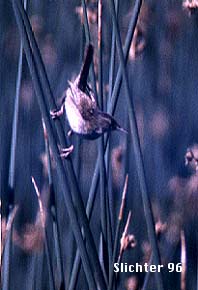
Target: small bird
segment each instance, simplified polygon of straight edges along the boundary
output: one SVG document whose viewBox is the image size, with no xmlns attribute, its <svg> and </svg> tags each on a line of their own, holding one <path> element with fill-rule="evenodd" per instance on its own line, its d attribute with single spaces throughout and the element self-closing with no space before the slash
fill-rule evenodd
<svg viewBox="0 0 198 290">
<path fill-rule="evenodd" d="M 89 69 L 93 58 L 93 46 L 89 44 L 86 51 L 85 58 L 84 62 L 79 75 L 77 77 L 74 82 L 68 81 L 70 87 L 66 90 L 62 105 L 60 110 L 55 111 L 51 112 L 52 118 L 56 118 L 63 114 L 65 108 L 67 118 L 72 132 L 73 132 L 84 138 L 88 139 L 93 140 L 99 137 L 104 133 L 114 130 L 119 130 L 126 133 L 126 130 L 123 129 L 111 115 L 101 111 L 97 105 L 94 94 L 87 81 L 89 73 Z"/>
</svg>

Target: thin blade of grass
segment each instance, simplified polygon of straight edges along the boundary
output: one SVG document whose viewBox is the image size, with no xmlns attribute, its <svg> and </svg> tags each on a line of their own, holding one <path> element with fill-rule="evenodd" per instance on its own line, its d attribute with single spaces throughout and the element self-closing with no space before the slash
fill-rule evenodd
<svg viewBox="0 0 198 290">
<path fill-rule="evenodd" d="M 35 181 L 34 177 L 31 177 L 32 181 L 38 200 L 40 214 L 40 218 L 43 231 L 44 235 L 44 239 L 45 251 L 47 259 L 48 272 L 49 276 L 49 280 L 50 290 L 55 290 L 55 282 L 53 270 L 52 260 L 50 248 L 49 243 L 49 239 L 46 228 L 46 218 L 44 210 L 41 199 L 41 196 L 37 185 Z"/>
<path fill-rule="evenodd" d="M 8 233 L 4 250 L 4 253 L 2 263 L 3 263 L 2 268 L 2 282 L 1 280 L 2 286 L 2 290 L 9 290 L 10 288 L 10 269 L 12 262 L 11 260 L 12 256 L 12 226 L 10 230 Z"/>
<path fill-rule="evenodd" d="M 107 255 L 108 257 L 107 248 L 107 219 L 106 196 L 107 192 L 106 175 L 106 171 L 104 159 L 104 136 L 100 136 L 102 137 L 98 139 L 98 149 L 100 161 L 100 199 L 101 221 L 101 229 L 102 231 L 100 239 L 100 261 L 102 265 L 103 271 L 107 272 L 106 271 L 106 268 L 108 264 L 108 258 L 106 262 Z M 102 1 L 100 0 L 98 2 L 98 92 L 99 90 L 98 97 L 98 102 L 101 109 L 102 111 L 103 109 L 103 51 L 102 47 L 103 43 L 102 42 L 103 38 L 102 37 Z"/>
<path fill-rule="evenodd" d="M 47 156 L 47 160 L 48 180 L 49 184 L 50 204 L 50 211 L 52 215 L 53 221 L 53 232 L 55 244 L 56 256 L 62 283 L 64 289 L 65 289 L 65 285 L 64 270 L 62 257 L 61 244 L 61 240 L 59 227 L 57 209 L 55 197 L 54 188 L 52 178 L 52 167 L 50 154 L 50 150 L 48 137 L 46 127 L 44 122 L 42 118 L 45 146 L 45 151 Z"/>
<path fill-rule="evenodd" d="M 124 186 L 122 194 L 122 198 L 120 208 L 117 225 L 116 228 L 115 238 L 113 250 L 113 256 L 112 260 L 111 267 L 108 290 L 111 290 L 113 286 L 113 284 L 114 270 L 113 272 L 114 267 L 113 267 L 116 260 L 116 256 L 117 256 L 119 240 L 120 230 L 122 223 L 123 216 L 125 204 L 127 188 L 128 188 L 128 175 L 126 175 Z"/>
<path fill-rule="evenodd" d="M 142 197 L 147 227 L 149 239 L 150 240 L 153 252 L 154 263 L 157 265 L 161 265 L 160 257 L 155 230 L 154 220 L 152 211 L 150 199 L 148 193 L 147 187 L 144 167 L 142 154 L 141 150 L 136 118 L 135 114 L 134 107 L 130 93 L 128 77 L 125 65 L 125 61 L 123 52 L 122 47 L 121 38 L 117 21 L 116 16 L 115 8 L 113 0 L 110 0 L 109 3 L 112 16 L 113 24 L 115 28 L 116 38 L 117 47 L 120 60 L 122 67 L 122 72 L 125 85 L 126 89 L 128 109 L 130 129 L 131 131 L 133 146 L 138 176 L 139 176 L 140 186 Z M 159 290 L 164 289 L 163 285 L 161 272 L 156 272 L 156 277 L 157 287 Z"/>
<path fill-rule="evenodd" d="M 112 32 L 111 47 L 110 59 L 109 74 L 108 89 L 109 87 L 108 96 L 108 97 L 106 105 L 106 111 L 109 106 L 111 97 L 113 91 L 113 87 L 115 71 L 115 66 L 116 48 L 115 31 L 113 26 Z M 109 155 L 110 145 L 108 141 L 106 152 L 105 160 L 107 176 L 109 176 L 109 166 L 110 164 L 109 159 Z M 119 0 L 115 0 L 116 12 L 116 14 L 118 14 L 119 4 Z M 112 211 L 112 208 L 111 209 Z"/>
<path fill-rule="evenodd" d="M 128 31 L 127 35 L 124 49 L 125 61 L 126 62 L 128 58 L 129 52 L 130 47 L 134 32 L 140 10 L 142 4 L 142 0 L 137 0 L 135 4 L 134 11 L 133 15 L 130 22 Z M 89 219 L 91 216 L 94 202 L 95 198 L 96 190 L 98 184 L 99 178 L 99 156 L 97 159 L 95 168 L 89 193 L 89 196 L 87 204 L 86 211 Z M 112 114 L 115 110 L 118 98 L 120 86 L 121 86 L 122 78 L 121 66 L 120 64 L 116 79 L 112 95 L 112 98 L 108 109 L 108 113 Z M 104 144 L 105 152 L 107 147 L 107 142 L 109 137 L 108 134 L 105 140 Z"/>
<path fill-rule="evenodd" d="M 116 48 L 116 44 L 115 31 L 114 26 L 112 30 L 111 48 L 110 60 L 109 77 L 109 85 L 108 100 L 109 104 L 110 103 L 111 95 L 112 97 L 113 87 L 114 80 L 115 68 L 115 64 Z M 116 15 L 118 15 L 119 5 L 119 0 L 115 0 L 115 3 Z"/>
<path fill-rule="evenodd" d="M 10 228 L 7 233 L 6 236 L 5 242 L 6 244 L 6 240 L 8 244 L 6 248 L 5 259 L 5 264 L 4 269 L 5 267 L 4 276 L 4 284 L 3 288 L 4 290 L 9 289 L 10 285 L 10 263 L 12 247 L 12 225 L 14 217 L 16 213 L 17 209 L 13 209 L 14 201 L 14 194 L 15 172 L 16 151 L 17 137 L 18 120 L 19 110 L 19 99 L 21 83 L 22 74 L 23 56 L 23 45 L 21 40 L 20 47 L 18 63 L 18 68 L 16 84 L 16 91 L 14 105 L 14 113 L 12 125 L 12 132 L 11 141 L 10 156 L 9 171 L 8 182 L 9 188 L 8 195 L 9 193 L 8 200 L 9 207 L 8 220 L 8 224 L 11 220 Z M 27 7 L 27 0 L 24 0 L 24 5 L 23 3 L 25 10 Z M 3 259 L 4 249 L 4 245 L 1 254 L 1 259 Z"/>
<path fill-rule="evenodd" d="M 9 178 L 8 180 L 10 189 L 12 190 L 14 189 L 15 169 L 16 152 L 17 134 L 18 121 L 19 109 L 19 101 L 21 82 L 22 76 L 23 56 L 23 45 L 21 40 L 20 47 L 18 64 L 18 68 L 16 86 L 16 92 L 14 106 L 14 113 L 12 127 L 11 147 L 10 161 L 9 168 Z M 24 0 L 24 8 L 26 11 L 27 7 L 27 0 Z"/>
<path fill-rule="evenodd" d="M 148 271 L 145 276 L 144 281 L 142 288 L 142 290 L 146 290 L 148 286 L 149 280 L 151 276 L 151 273 L 152 272 Z M 151 259 L 150 257 L 148 265 L 151 265 L 153 260 L 153 256 L 151 256 Z"/>
</svg>

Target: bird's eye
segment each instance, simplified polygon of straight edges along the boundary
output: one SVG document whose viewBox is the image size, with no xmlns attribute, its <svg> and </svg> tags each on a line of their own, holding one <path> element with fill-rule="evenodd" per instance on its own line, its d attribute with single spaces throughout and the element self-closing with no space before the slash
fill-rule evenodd
<svg viewBox="0 0 198 290">
<path fill-rule="evenodd" d="M 93 116 L 94 111 L 95 110 L 91 109 L 89 110 L 90 114 L 92 114 Z"/>
</svg>

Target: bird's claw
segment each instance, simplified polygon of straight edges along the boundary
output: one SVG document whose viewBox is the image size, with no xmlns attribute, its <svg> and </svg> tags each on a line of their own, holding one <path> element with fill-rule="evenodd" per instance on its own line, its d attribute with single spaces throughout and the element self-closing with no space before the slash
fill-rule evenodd
<svg viewBox="0 0 198 290">
<path fill-rule="evenodd" d="M 70 129 L 67 133 L 67 136 L 70 137 L 72 135 L 73 131 L 71 130 Z"/>
<path fill-rule="evenodd" d="M 57 110 L 58 109 L 52 110 L 51 109 L 50 114 L 52 118 L 52 119 L 56 119 L 62 115 L 63 113 L 63 107 L 62 105 L 61 109 Z"/>
<path fill-rule="evenodd" d="M 60 151 L 61 151 L 60 156 L 62 158 L 66 158 L 73 152 L 74 146 L 72 145 L 69 147 L 65 148 L 61 148 Z"/>
</svg>

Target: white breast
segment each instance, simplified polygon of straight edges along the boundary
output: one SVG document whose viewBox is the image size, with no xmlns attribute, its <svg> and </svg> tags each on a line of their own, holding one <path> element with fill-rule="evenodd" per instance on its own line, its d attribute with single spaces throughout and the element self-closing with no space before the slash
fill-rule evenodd
<svg viewBox="0 0 198 290">
<path fill-rule="evenodd" d="M 82 133 L 80 132 L 84 131 L 85 126 L 85 122 L 82 118 L 82 117 L 75 104 L 69 96 L 67 96 L 65 102 L 65 109 L 68 121 L 70 126 L 73 131 L 77 133 Z"/>
</svg>

